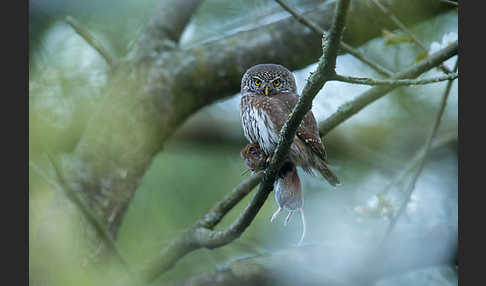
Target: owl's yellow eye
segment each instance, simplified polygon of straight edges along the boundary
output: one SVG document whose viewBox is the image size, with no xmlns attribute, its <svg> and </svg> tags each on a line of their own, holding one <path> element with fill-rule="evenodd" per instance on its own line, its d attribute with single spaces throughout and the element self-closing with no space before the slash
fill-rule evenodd
<svg viewBox="0 0 486 286">
<path fill-rule="evenodd" d="M 256 86 L 262 85 L 260 84 L 262 83 L 261 80 L 257 79 L 256 79 L 255 78 L 254 83 Z"/>
<path fill-rule="evenodd" d="M 273 80 L 273 84 L 276 88 L 277 87 L 280 85 L 280 81 L 278 79 L 274 81 Z"/>
</svg>

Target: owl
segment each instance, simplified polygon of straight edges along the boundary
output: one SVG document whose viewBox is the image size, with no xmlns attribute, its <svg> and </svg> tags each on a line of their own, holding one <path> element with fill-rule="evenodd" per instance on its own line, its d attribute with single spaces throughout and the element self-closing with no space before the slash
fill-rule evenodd
<svg viewBox="0 0 486 286">
<path fill-rule="evenodd" d="M 278 143 L 280 131 L 299 99 L 296 89 L 295 79 L 292 73 L 283 66 L 275 64 L 259 64 L 248 69 L 242 77 L 241 88 L 240 115 L 245 136 L 249 142 L 258 144 L 268 158 L 272 155 Z M 289 152 L 289 161 L 298 166 L 302 167 L 305 172 L 313 175 L 313 170 L 317 170 L 333 187 L 340 183 L 338 178 L 331 170 L 328 163 L 326 151 L 319 135 L 319 131 L 313 114 L 310 110 L 306 115 L 298 128 Z"/>
<path fill-rule="evenodd" d="M 293 213 L 298 212 L 300 213 L 303 229 L 301 237 L 298 245 L 300 245 L 305 237 L 306 227 L 305 218 L 303 208 L 303 194 L 300 179 L 297 172 L 296 165 L 289 161 L 286 161 L 283 165 L 278 174 L 275 184 L 275 197 L 279 208 L 271 218 L 272 223 L 283 209 L 289 212 L 283 224 L 287 225 Z M 268 164 L 267 157 L 257 143 L 252 143 L 245 146 L 240 153 L 246 164 L 251 171 L 259 171 L 265 169 L 267 164 Z"/>
</svg>

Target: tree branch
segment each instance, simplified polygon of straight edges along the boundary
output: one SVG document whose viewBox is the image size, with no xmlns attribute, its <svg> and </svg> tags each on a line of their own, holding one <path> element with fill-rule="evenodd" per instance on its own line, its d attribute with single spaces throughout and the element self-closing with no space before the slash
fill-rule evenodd
<svg viewBox="0 0 486 286">
<path fill-rule="evenodd" d="M 202 0 L 187 0 L 183 1 L 177 0 L 161 0 L 159 6 L 154 14 L 150 19 L 145 29 L 145 30 L 134 49 L 135 55 L 144 56 L 153 52 L 158 53 L 161 51 L 173 49 L 176 47 L 183 32 L 193 15 L 197 10 L 202 2 Z"/>
<path fill-rule="evenodd" d="M 246 208 L 233 224 L 226 229 L 219 231 L 212 231 L 207 228 L 197 227 L 190 229 L 172 243 L 162 257 L 163 263 L 157 263 L 155 268 L 151 266 L 146 276 L 150 282 L 160 274 L 173 266 L 178 259 L 192 250 L 203 247 L 214 248 L 223 246 L 239 237 L 251 223 L 273 189 L 273 185 L 277 175 L 289 150 L 297 129 L 305 114 L 310 110 L 313 98 L 335 72 L 335 65 L 339 44 L 344 27 L 349 0 L 340 0 L 337 5 L 336 11 L 330 31 L 330 37 L 323 42 L 323 54 L 320 59 L 316 72 L 312 74 L 297 104 L 282 129 L 277 147 L 269 166 L 265 171 L 262 183 Z M 218 213 L 225 214 L 234 204 L 220 203 L 212 209 L 216 211 L 216 215 L 205 216 L 203 225 L 214 226 L 213 222 L 219 222 L 221 217 Z M 241 196 L 231 196 L 235 204 Z M 170 259 L 171 263 L 166 263 L 165 256 L 177 259 Z"/>
<path fill-rule="evenodd" d="M 458 7 L 458 3 L 454 1 L 448 0 L 438 0 L 441 2 L 446 3 L 452 5 L 456 7 Z"/>
<path fill-rule="evenodd" d="M 102 43 L 86 29 L 75 19 L 71 16 L 66 16 L 65 20 L 83 39 L 98 52 L 111 68 L 116 63 L 113 56 L 109 53 Z"/>
<path fill-rule="evenodd" d="M 340 46 L 344 51 L 352 55 L 358 59 L 365 63 L 378 72 L 386 76 L 391 76 L 392 72 L 366 57 L 360 52 L 356 49 L 353 48 L 349 45 L 341 41 Z M 291 14 L 296 20 L 310 28 L 314 32 L 322 36 L 326 36 L 326 32 L 313 22 L 297 12 L 282 0 L 275 0 L 280 6 Z"/>
<path fill-rule="evenodd" d="M 273 184 L 293 141 L 297 128 L 307 112 L 311 109 L 313 99 L 335 71 L 336 58 L 345 23 L 347 9 L 349 5 L 349 0 L 341 0 L 337 2 L 336 11 L 330 31 L 328 39 L 323 41 L 323 54 L 320 59 L 316 71 L 309 78 L 303 90 L 302 94 L 288 119 L 282 128 L 279 141 L 269 166 L 265 171 L 264 177 L 259 189 L 247 207 L 237 220 L 227 229 L 218 233 L 217 235 L 224 239 L 233 239 L 240 236 L 243 231 L 247 228 L 262 206 L 269 194 L 273 189 Z"/>
<path fill-rule="evenodd" d="M 380 98 L 392 90 L 396 88 L 396 86 L 378 86 L 368 90 L 354 99 L 340 106 L 337 111 L 320 124 L 320 131 L 326 134 L 344 120 L 359 112 L 361 110 L 367 105 Z M 457 40 L 456 42 L 437 52 L 431 55 L 427 58 L 401 72 L 395 74 L 392 79 L 414 78 L 436 66 L 455 55 L 457 55 L 458 47 Z"/>
<path fill-rule="evenodd" d="M 243 181 L 226 196 L 218 202 L 192 226 L 185 230 L 175 239 L 151 262 L 147 268 L 142 271 L 142 277 L 147 281 L 152 281 L 160 275 L 173 267 L 177 261 L 190 252 L 205 247 L 210 248 L 214 243 L 213 234 L 212 230 L 236 204 L 244 198 L 261 180 L 263 176 L 263 171 L 252 175 Z"/>
<path fill-rule="evenodd" d="M 387 241 L 397 222 L 405 210 L 407 205 L 414 190 L 416 182 L 423 169 L 434 138 L 438 131 L 440 124 L 450 92 L 454 80 L 450 80 L 448 83 L 441 100 L 440 107 L 435 120 L 432 130 L 425 143 L 424 152 L 420 162 L 407 188 L 405 199 L 402 203 L 396 214 L 392 219 L 386 231 L 380 244 L 381 246 Z M 457 70 L 458 64 L 458 60 L 456 60 L 454 70 Z"/>
<path fill-rule="evenodd" d="M 151 264 L 145 275 L 148 280 L 152 280 L 162 273 L 170 269 L 181 258 L 186 254 L 194 250 L 205 247 L 210 248 L 220 247 L 238 238 L 255 217 L 273 188 L 273 181 L 286 153 L 290 145 L 291 134 L 295 135 L 296 128 L 300 122 L 296 116 L 300 114 L 301 120 L 304 114 L 310 109 L 313 98 L 322 87 L 326 81 L 331 79 L 334 72 L 335 61 L 328 60 L 324 55 L 320 59 L 317 71 L 311 75 L 300 99 L 282 130 L 279 144 L 273 156 L 272 161 L 265 174 L 263 181 L 258 190 L 244 211 L 231 226 L 224 230 L 216 231 L 211 230 L 232 207 L 237 204 L 244 195 L 234 195 L 235 191 L 227 196 L 230 200 L 224 199 L 220 202 L 194 226 L 185 231 L 164 250 L 155 263 Z M 429 58 L 425 59 L 401 73 L 397 73 L 395 77 L 417 76 L 451 57 L 457 53 L 457 43 L 434 54 Z M 339 123 L 333 115 L 320 124 L 322 134 L 328 134 L 331 124 L 339 124 L 354 114 L 347 112 L 340 115 Z M 254 175 L 235 189 L 240 189 L 245 184 L 250 191 L 258 183 L 258 179 Z M 337 45 L 326 45 L 325 49 L 331 49 L 328 53 L 337 55 Z M 305 101 L 307 110 L 302 107 L 301 100 Z M 318 75 L 323 73 L 330 75 L 327 77 Z M 329 41 L 336 38 L 336 33 L 333 38 L 329 37 Z M 363 97 L 367 98 L 366 93 L 357 98 Z M 308 87 L 308 85 L 317 85 L 317 87 Z M 361 104 L 360 100 L 353 104 Z M 337 111 L 345 109 L 340 107 Z M 360 110 L 366 105 L 360 106 Z M 294 127 L 291 131 L 289 126 Z M 349 106 L 350 102 L 344 105 Z M 288 145 L 284 146 L 284 142 Z"/>
<path fill-rule="evenodd" d="M 290 17 L 283 20 L 249 31 L 242 32 L 210 43 L 186 49 L 179 47 L 167 49 L 161 42 L 168 41 L 163 28 L 159 29 L 156 20 L 149 24 L 134 50 L 137 57 L 127 57 L 119 61 L 109 78 L 103 91 L 105 95 L 91 114 L 90 120 L 81 129 L 83 133 L 76 133 L 75 149 L 64 158 L 60 165 L 66 185 L 81 198 L 111 236 L 115 237 L 125 212 L 145 172 L 150 165 L 154 156 L 162 149 L 164 143 L 188 117 L 202 107 L 238 92 L 242 74 L 246 68 L 257 63 L 272 62 L 279 63 L 294 71 L 315 62 L 322 52 L 320 38 Z M 346 32 L 350 45 L 359 45 L 380 34 L 381 28 L 390 25 L 382 20 L 370 21 L 364 31 L 362 23 L 375 18 L 376 9 L 360 1 L 355 1 L 349 13 Z M 396 0 L 391 2 L 412 17 L 407 18 L 408 23 L 414 23 L 436 15 L 445 10 L 442 4 L 440 9 L 434 2 L 410 0 L 402 8 L 403 2 Z M 323 28 L 329 28 L 336 3 L 331 1 L 304 15 Z M 193 1 L 183 21 L 176 25 L 181 32 L 200 1 Z M 416 9 L 426 12 L 418 14 Z M 39 138 L 33 138 L 36 143 Z"/>
<path fill-rule="evenodd" d="M 398 27 L 404 32 L 409 35 L 409 36 L 415 44 L 421 48 L 424 52 L 428 53 L 428 49 L 425 46 L 407 27 L 394 15 L 392 11 L 383 5 L 381 3 L 379 0 L 371 0 L 379 9 L 395 23 L 397 27 Z M 442 71 L 446 73 L 450 73 L 451 71 L 445 66 L 441 64 L 439 67 Z"/>
<path fill-rule="evenodd" d="M 104 242 L 104 244 L 110 251 L 122 266 L 125 268 L 132 279 L 136 279 L 136 276 L 130 266 L 126 261 L 122 255 L 117 247 L 113 238 L 110 233 L 106 230 L 104 226 L 100 221 L 98 217 L 89 209 L 78 195 L 70 189 L 63 176 L 60 168 L 53 157 L 48 153 L 46 153 L 47 157 L 55 172 L 57 181 L 60 185 L 54 184 L 54 187 L 57 187 L 61 189 L 69 200 L 74 204 L 83 215 L 83 216 L 90 224 L 96 231 L 99 236 Z M 53 184 L 52 181 L 47 179 L 47 176 L 43 176 L 49 184 Z"/>
<path fill-rule="evenodd" d="M 391 79 L 385 80 L 366 78 L 362 78 L 345 76 L 336 74 L 333 79 L 333 80 L 350 83 L 356 84 L 369 85 L 390 85 L 394 86 L 413 85 L 422 85 L 444 81 L 449 80 L 453 80 L 458 77 L 458 73 L 451 73 L 446 75 L 425 79 L 415 79 L 417 80 L 409 79 L 395 79 L 397 80 Z"/>
<path fill-rule="evenodd" d="M 416 168 L 421 161 L 425 154 L 425 149 L 423 148 L 418 152 L 414 156 L 401 171 L 390 180 L 390 181 L 383 189 L 380 193 L 385 194 L 391 190 L 393 186 L 397 186 L 412 170 Z M 431 148 L 433 149 L 442 147 L 454 141 L 457 141 L 457 132 L 448 133 L 444 134 L 438 138 L 434 138 Z"/>
</svg>

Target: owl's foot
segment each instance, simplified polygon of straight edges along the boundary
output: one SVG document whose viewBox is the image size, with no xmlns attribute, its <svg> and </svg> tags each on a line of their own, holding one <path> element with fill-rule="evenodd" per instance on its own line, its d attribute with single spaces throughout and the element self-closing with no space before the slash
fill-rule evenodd
<svg viewBox="0 0 486 286">
<path fill-rule="evenodd" d="M 291 217 L 294 212 L 295 211 L 289 211 L 289 213 L 286 218 L 284 222 L 284 226 L 287 226 L 288 222 L 289 222 Z"/>
<path fill-rule="evenodd" d="M 270 221 L 273 222 L 281 211 L 282 209 L 280 206 L 277 211 L 273 214 Z"/>
</svg>

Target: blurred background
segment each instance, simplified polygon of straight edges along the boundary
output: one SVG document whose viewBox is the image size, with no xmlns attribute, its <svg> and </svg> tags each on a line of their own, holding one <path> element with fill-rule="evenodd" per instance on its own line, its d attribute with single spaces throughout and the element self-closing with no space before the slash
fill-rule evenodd
<svg viewBox="0 0 486 286">
<path fill-rule="evenodd" d="M 121 283 L 117 267 L 85 270 L 87 245 L 81 238 L 84 231 L 66 211 L 65 200 L 58 197 L 59 189 L 48 179 L 53 173 L 45 156 L 45 150 L 72 151 L 89 117 L 103 93 L 108 67 L 96 51 L 89 45 L 63 20 L 66 15 L 72 15 L 99 39 L 114 55 L 121 56 L 127 53 L 145 26 L 157 4 L 158 0 L 84 0 L 30 0 L 29 5 L 29 272 L 31 285 L 92 285 L 100 281 Z M 330 163 L 343 183 L 335 189 L 318 177 L 312 177 L 299 171 L 303 185 L 307 223 L 307 234 L 303 245 L 322 244 L 332 245 L 334 252 L 328 255 L 326 271 L 339 277 L 342 266 L 354 259 L 351 249 L 364 249 L 381 238 L 392 217 L 405 199 L 405 189 L 411 177 L 412 171 L 389 189 L 386 185 L 404 170 L 423 145 L 432 128 L 447 81 L 423 86 L 401 87 L 366 108 L 330 132 L 325 138 Z M 205 107 L 189 118 L 167 142 L 144 176 L 125 214 L 116 242 L 121 253 L 134 268 L 141 267 L 155 257 L 168 243 L 189 226 L 248 175 L 238 151 L 246 144 L 239 117 L 239 93 L 230 98 Z M 458 114 L 458 93 L 456 80 L 452 87 L 437 137 L 441 141 L 432 148 L 409 203 L 391 237 L 398 241 L 409 236 L 437 232 L 439 239 L 418 244 L 404 244 L 403 254 L 419 257 L 440 248 L 442 252 L 429 255 L 445 255 L 457 252 L 458 206 L 457 130 Z M 214 250 L 200 249 L 186 256 L 170 271 L 162 276 L 158 282 L 173 281 L 212 271 L 241 258 L 274 253 L 284 249 L 294 248 L 303 227 L 295 215 L 288 226 L 283 226 L 284 214 L 275 223 L 270 223 L 270 216 L 278 208 L 272 194 L 257 217 L 241 238 L 226 246 Z M 195 45 L 290 16 L 273 1 L 265 0 L 239 1 L 205 0 L 182 35 L 181 46 Z M 393 71 L 399 71 L 417 62 L 423 52 L 411 42 L 389 42 L 386 37 L 378 37 L 359 47 L 368 57 Z M 458 26 L 457 8 L 409 28 L 433 52 L 457 40 Z M 458 285 L 456 265 L 435 265 L 390 276 L 378 282 L 379 285 Z M 318 122 L 335 112 L 339 106 L 364 92 L 370 87 L 330 81 L 318 94 L 312 108 Z M 340 55 L 337 60 L 337 72 L 344 75 L 379 78 L 379 74 L 350 55 Z M 308 75 L 316 68 L 315 64 L 294 72 L 299 92 L 303 89 Z M 218 228 L 231 224 L 249 202 L 250 195 L 231 211 Z M 312 1 L 286 1 L 301 12 L 312 8 Z M 452 70 L 458 57 L 453 57 L 444 64 Z M 438 69 L 426 73 L 423 77 L 442 75 Z"/>
</svg>

